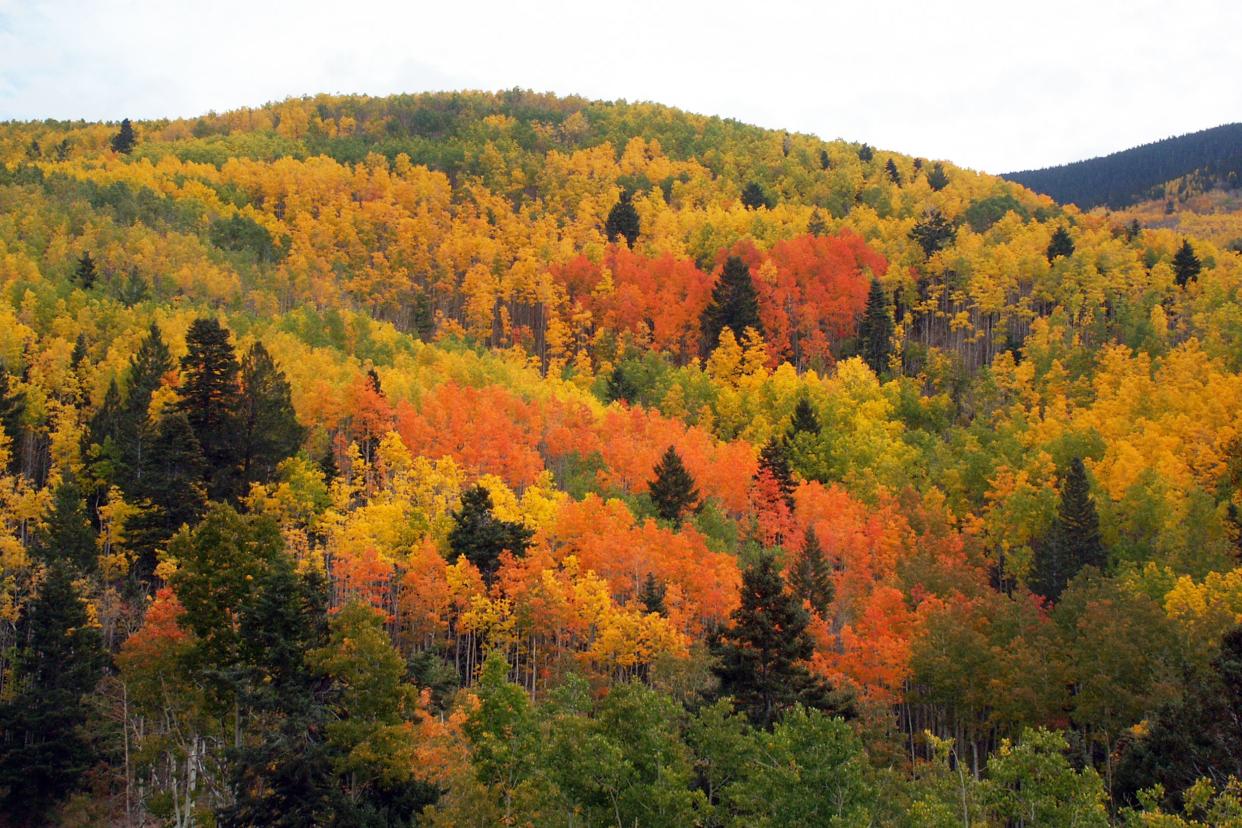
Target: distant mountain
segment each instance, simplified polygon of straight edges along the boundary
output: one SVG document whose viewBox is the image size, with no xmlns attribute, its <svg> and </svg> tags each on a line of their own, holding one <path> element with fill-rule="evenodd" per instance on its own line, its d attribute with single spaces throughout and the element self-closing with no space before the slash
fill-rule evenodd
<svg viewBox="0 0 1242 828">
<path fill-rule="evenodd" d="M 1060 203 L 1074 203 L 1084 210 L 1101 205 L 1119 209 L 1144 200 L 1165 197 L 1166 183 L 1189 176 L 1209 187 L 1236 187 L 1242 172 L 1242 123 L 1233 123 L 1143 145 L 1101 157 L 1043 169 L 1006 173 L 1002 177 L 1050 196 Z"/>
</svg>

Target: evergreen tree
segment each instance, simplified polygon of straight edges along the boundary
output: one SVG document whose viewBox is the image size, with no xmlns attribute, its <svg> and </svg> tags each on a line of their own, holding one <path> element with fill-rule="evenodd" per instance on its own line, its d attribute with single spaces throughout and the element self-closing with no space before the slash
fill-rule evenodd
<svg viewBox="0 0 1242 828">
<path fill-rule="evenodd" d="M 927 179 L 929 185 L 933 191 L 942 191 L 949 183 L 949 178 L 940 162 L 935 162 L 928 174 Z"/>
<path fill-rule="evenodd" d="M 801 433 L 816 435 L 820 433 L 821 425 L 813 407 L 806 396 L 801 396 L 798 401 L 794 410 L 790 426 L 787 433 L 787 438 L 791 440 Z"/>
<path fill-rule="evenodd" d="M 1075 457 L 1062 483 L 1057 517 L 1047 536 L 1036 546 L 1029 582 L 1031 590 L 1052 602 L 1056 602 L 1067 584 L 1084 566 L 1094 566 L 1102 570 L 1107 562 L 1099 531 L 1099 522 L 1082 459 Z"/>
<path fill-rule="evenodd" d="M 202 482 L 206 473 L 206 463 L 187 416 L 183 412 L 173 411 L 166 414 L 153 428 L 147 451 L 144 455 L 141 478 L 134 490 L 135 501 L 143 510 L 129 520 L 127 527 L 128 544 L 135 553 L 134 574 L 137 579 L 145 581 L 153 575 L 157 560 L 157 551 L 184 525 L 194 525 L 205 511 L 207 497 Z"/>
<path fill-rule="evenodd" d="M 638 388 L 630 378 L 623 364 L 617 363 L 607 377 L 605 391 L 607 402 L 620 401 L 631 403 L 638 397 Z"/>
<path fill-rule="evenodd" d="M 430 342 L 435 334 L 435 310 L 431 296 L 425 290 L 416 295 L 412 317 L 412 327 L 422 342 Z"/>
<path fill-rule="evenodd" d="M 747 183 L 743 189 L 741 195 L 741 202 L 746 209 L 756 210 L 762 207 L 769 208 L 771 204 L 767 195 L 760 184 L 752 181 Z"/>
<path fill-rule="evenodd" d="M 497 570 L 501 553 L 507 550 L 517 557 L 523 556 L 530 545 L 533 532 L 521 523 L 501 520 L 494 515 L 490 493 L 482 485 L 477 485 L 462 493 L 459 510 L 453 514 L 454 525 L 448 537 L 452 560 L 463 556 L 478 568 L 486 581 L 490 583 Z"/>
<path fill-rule="evenodd" d="M 136 142 L 135 135 L 130 120 L 126 118 L 122 120 L 118 133 L 111 138 L 111 147 L 116 153 L 127 154 L 131 153 Z"/>
<path fill-rule="evenodd" d="M 206 461 L 208 496 L 214 500 L 228 499 L 236 494 L 240 473 L 242 449 L 239 416 L 240 403 L 239 366 L 228 332 L 216 319 L 200 317 L 192 323 L 186 337 L 187 353 L 181 360 L 180 410 L 184 411 Z"/>
<path fill-rule="evenodd" d="M 628 247 L 632 248 L 640 233 L 640 218 L 632 203 L 632 195 L 628 192 L 622 192 L 618 201 L 610 211 L 605 224 L 605 234 L 610 242 L 615 242 L 618 236 L 623 237 Z"/>
<path fill-rule="evenodd" d="M 0 425 L 10 442 L 10 471 L 15 474 L 21 467 L 20 453 L 18 449 L 23 431 L 23 422 L 26 410 L 26 398 L 24 392 L 16 390 L 3 362 L 0 362 Z"/>
<path fill-rule="evenodd" d="M 889 158 L 886 164 L 886 170 L 891 182 L 900 187 L 903 184 L 901 175 L 893 159 Z"/>
<path fill-rule="evenodd" d="M 938 209 L 932 208 L 924 216 L 910 231 L 910 237 L 918 242 L 924 253 L 928 257 L 953 243 L 956 236 L 956 228 L 953 223 L 942 214 Z"/>
<path fill-rule="evenodd" d="M 831 167 L 831 159 L 826 149 L 820 149 L 820 157 L 821 169 L 825 171 L 829 170 Z"/>
<path fill-rule="evenodd" d="M 85 334 L 79 333 L 75 340 L 74 348 L 71 354 L 71 367 L 76 371 L 86 359 L 88 355 L 88 346 Z"/>
<path fill-rule="evenodd" d="M 1174 257 L 1172 262 L 1176 280 L 1176 284 L 1180 287 L 1185 287 L 1191 280 L 1196 280 L 1201 270 L 1201 263 L 1194 250 L 1188 240 L 1184 240 L 1183 244 Z"/>
<path fill-rule="evenodd" d="M 84 251 L 77 263 L 74 273 L 74 278 L 77 284 L 84 290 L 90 290 L 93 286 L 97 277 L 96 267 L 88 251 Z"/>
<path fill-rule="evenodd" d="M 758 296 L 748 267 L 740 257 L 730 256 L 725 262 L 720 278 L 714 288 L 711 302 L 703 312 L 701 326 L 704 338 L 705 349 L 709 351 L 715 347 L 724 328 L 729 327 L 737 338 L 741 338 L 747 327 L 752 327 L 762 335 L 763 328 L 759 318 Z"/>
<path fill-rule="evenodd" d="M 667 613 L 665 601 L 667 590 L 666 584 L 657 579 L 653 572 L 648 572 L 638 597 L 646 612 L 663 615 Z"/>
<path fill-rule="evenodd" d="M 279 463 L 296 452 L 305 437 L 305 429 L 298 423 L 291 401 L 291 388 L 284 374 L 276 366 L 261 342 L 255 342 L 244 356 L 241 365 L 240 434 L 242 449 L 242 493 L 247 492 L 251 483 L 271 481 Z"/>
<path fill-rule="evenodd" d="M 88 573 L 96 569 L 97 559 L 96 538 L 88 516 L 81 488 L 72 474 L 67 474 L 55 489 L 52 510 L 35 546 L 36 555 L 46 563 L 63 562 L 70 564 L 78 573 Z"/>
<path fill-rule="evenodd" d="M 766 471 L 776 483 L 781 496 L 785 501 L 791 513 L 795 507 L 793 494 L 797 487 L 789 463 L 787 449 L 783 441 L 779 440 L 775 437 L 771 437 L 765 444 L 760 453 L 758 466 L 755 476 L 756 480 Z"/>
<path fill-rule="evenodd" d="M 1074 253 L 1075 247 L 1074 243 L 1068 232 L 1064 226 L 1058 226 L 1052 235 L 1046 251 L 1047 258 L 1050 263 L 1059 257 L 1066 257 L 1070 256 Z"/>
<path fill-rule="evenodd" d="M 865 143 L 861 145 L 858 151 L 858 157 L 863 163 L 867 163 L 873 160 L 874 154 L 874 150 L 867 144 Z"/>
<path fill-rule="evenodd" d="M 888 308 L 884 291 L 879 281 L 873 277 L 863 317 L 860 321 L 858 333 L 861 354 L 864 360 L 879 377 L 887 374 L 889 358 L 892 351 L 892 339 L 894 332 L 894 324 Z"/>
<path fill-rule="evenodd" d="M 820 209 L 815 207 L 807 224 L 807 232 L 811 235 L 818 237 L 822 237 L 828 235 L 829 231 L 829 227 Z"/>
<path fill-rule="evenodd" d="M 834 597 L 834 587 L 831 575 L 831 568 L 826 559 L 821 545 L 815 532 L 809 527 L 805 531 L 804 545 L 791 573 L 791 586 L 795 596 L 807 602 L 816 613 L 823 617 Z"/>
<path fill-rule="evenodd" d="M 114 434 L 119 451 L 120 464 L 117 477 L 111 481 L 118 483 L 127 495 L 133 495 L 146 467 L 145 453 L 149 441 L 153 435 L 148 413 L 154 392 L 161 387 L 166 376 L 172 371 L 174 363 L 157 325 L 152 323 L 146 336 L 131 359 L 125 403 L 115 421 Z"/>
<path fill-rule="evenodd" d="M 73 586 L 71 569 L 61 561 L 50 565 L 45 581 L 20 622 L 19 651 L 12 692 L 0 708 L 0 811 L 11 825 L 51 825 L 54 807 L 79 786 L 82 776 L 94 762 L 95 750 L 82 733 L 91 709 L 86 697 L 93 691 L 101 675 L 104 657 L 98 628 L 90 624 L 85 606 Z"/>
<path fill-rule="evenodd" d="M 683 514 L 696 508 L 700 496 L 693 478 L 685 467 L 681 458 L 671 444 L 654 468 L 655 478 L 648 484 L 649 494 L 659 517 L 672 523 L 680 527 Z"/>
<path fill-rule="evenodd" d="M 1137 219 L 1133 219 L 1125 228 L 1125 237 L 1127 242 L 1132 242 L 1141 236 L 1142 231 L 1142 227 Z"/>
<path fill-rule="evenodd" d="M 800 702 L 809 706 L 832 708 L 835 704 L 831 691 L 809 673 L 805 664 L 813 652 L 813 643 L 807 631 L 809 616 L 798 599 L 789 593 L 771 555 L 765 554 L 743 572 L 740 606 L 732 613 L 730 626 L 716 647 L 720 661 L 717 670 L 721 680 L 721 692 L 734 698 L 738 706 L 757 726 L 770 727 L 783 711 Z"/>
</svg>

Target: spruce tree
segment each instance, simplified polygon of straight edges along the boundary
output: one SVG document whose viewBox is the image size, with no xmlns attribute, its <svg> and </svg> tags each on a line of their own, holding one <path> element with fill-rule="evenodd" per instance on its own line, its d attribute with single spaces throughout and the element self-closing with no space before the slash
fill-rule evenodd
<svg viewBox="0 0 1242 828">
<path fill-rule="evenodd" d="M 1185 287 L 1191 280 L 1196 280 L 1201 270 L 1201 263 L 1194 250 L 1188 240 L 1184 240 L 1183 244 L 1174 257 L 1172 263 L 1175 274 L 1176 284 L 1180 287 Z"/>
<path fill-rule="evenodd" d="M 893 159 L 889 158 L 887 161 L 885 168 L 891 182 L 900 187 L 903 184 L 901 175 Z"/>
<path fill-rule="evenodd" d="M 667 587 L 664 583 L 657 579 L 653 572 L 648 572 L 638 597 L 646 612 L 663 615 L 667 613 L 665 602 Z"/>
<path fill-rule="evenodd" d="M 111 147 L 115 152 L 123 154 L 128 154 L 132 152 L 136 142 L 135 135 L 130 120 L 126 118 L 122 120 L 118 133 L 113 136 L 111 140 Z"/>
<path fill-rule="evenodd" d="M 1142 232 L 1142 226 L 1137 219 L 1133 219 L 1125 228 L 1124 233 L 1127 242 L 1132 242 L 1140 236 Z"/>
<path fill-rule="evenodd" d="M 1084 566 L 1105 567 L 1106 558 L 1099 530 L 1099 521 L 1082 460 L 1076 457 L 1072 461 L 1061 487 L 1058 512 L 1050 531 L 1036 547 L 1029 580 L 1031 590 L 1052 602 L 1056 602 L 1068 583 Z"/>
<path fill-rule="evenodd" d="M 610 211 L 605 224 L 605 234 L 610 242 L 615 242 L 618 236 L 623 237 L 628 247 L 632 248 L 640 233 L 640 218 L 632 203 L 632 195 L 628 192 L 623 192 L 618 201 Z"/>
<path fill-rule="evenodd" d="M 242 448 L 242 493 L 247 492 L 251 483 L 271 481 L 279 463 L 296 452 L 305 437 L 305 429 L 298 423 L 291 401 L 291 388 L 284 374 L 278 369 L 262 343 L 256 341 L 244 356 L 241 365 L 240 435 Z"/>
<path fill-rule="evenodd" d="M 17 664 L 13 677 L 12 692 L 0 707 L 0 808 L 11 825 L 51 825 L 54 807 L 77 788 L 95 759 L 95 750 L 83 734 L 92 709 L 87 700 L 101 676 L 104 659 L 99 630 L 89 622 L 86 608 L 74 587 L 71 568 L 59 560 L 49 567 L 45 581 L 19 624 Z"/>
<path fill-rule="evenodd" d="M 649 494 L 659 517 L 672 523 L 680 527 L 683 514 L 696 508 L 700 497 L 693 478 L 685 467 L 681 458 L 671 444 L 654 468 L 655 478 L 648 484 Z"/>
<path fill-rule="evenodd" d="M 72 474 L 67 474 L 55 489 L 52 509 L 34 547 L 37 557 L 47 563 L 63 562 L 69 564 L 79 573 L 88 573 L 96 569 L 97 559 L 96 538 L 87 512 L 82 490 Z"/>
<path fill-rule="evenodd" d="M 453 560 L 463 556 L 478 568 L 486 582 L 490 583 L 497 570 L 501 553 L 506 550 L 518 557 L 524 556 L 534 532 L 521 523 L 501 520 L 494 515 L 490 492 L 480 484 L 463 492 L 459 510 L 453 514 L 454 525 L 448 538 Z"/>
<path fill-rule="evenodd" d="M 924 253 L 928 257 L 953 243 L 956 236 L 956 226 L 937 209 L 932 208 L 923 217 L 910 231 L 910 238 L 918 242 Z"/>
<path fill-rule="evenodd" d="M 758 467 L 755 476 L 756 480 L 766 471 L 776 483 L 781 496 L 791 511 L 795 508 L 793 494 L 797 487 L 789 464 L 787 448 L 782 440 L 772 437 L 765 444 L 760 453 Z"/>
<path fill-rule="evenodd" d="M 811 235 L 818 237 L 822 237 L 828 235 L 829 231 L 828 225 L 820 209 L 815 207 L 807 224 L 807 232 Z"/>
<path fill-rule="evenodd" d="M 187 416 L 181 411 L 167 412 L 152 428 L 148 448 L 144 455 L 142 474 L 134 490 L 135 501 L 143 510 L 128 521 L 127 530 L 129 545 L 136 555 L 133 573 L 138 580 L 146 581 L 154 574 L 158 550 L 184 525 L 194 525 L 205 511 L 207 496 L 202 482 L 207 473 L 206 463 Z"/>
<path fill-rule="evenodd" d="M 821 169 L 825 171 L 829 170 L 831 167 L 831 159 L 826 149 L 820 149 L 820 159 Z"/>
<path fill-rule="evenodd" d="M 894 332 L 894 324 L 888 308 L 884 291 L 879 281 L 873 277 L 866 306 L 858 330 L 860 352 L 864 360 L 878 376 L 884 376 L 888 370 L 889 357 L 892 351 L 892 339 Z"/>
<path fill-rule="evenodd" d="M 1046 251 L 1047 260 L 1051 262 L 1060 257 L 1067 257 L 1072 255 L 1076 249 L 1073 241 L 1068 232 L 1064 226 L 1058 226 L 1052 235 Z"/>
<path fill-rule="evenodd" d="M 747 183 L 743 189 L 741 195 L 741 201 L 744 207 L 751 210 L 756 210 L 762 207 L 767 208 L 772 206 L 767 195 L 760 184 L 752 181 Z"/>
<path fill-rule="evenodd" d="M 940 162 L 935 162 L 928 174 L 927 179 L 929 185 L 933 191 L 940 191 L 949 185 L 949 178 Z"/>
<path fill-rule="evenodd" d="M 821 425 L 813 407 L 806 396 L 801 396 L 796 404 L 787 434 L 788 439 L 793 440 L 799 434 L 803 433 L 818 435 L 821 429 Z"/>
<path fill-rule="evenodd" d="M 861 145 L 858 151 L 858 158 L 864 163 L 871 162 L 874 156 L 874 150 L 867 144 L 865 143 Z"/>
<path fill-rule="evenodd" d="M 635 401 L 638 395 L 638 388 L 630 378 L 623 364 L 618 363 L 607 376 L 605 388 L 605 394 L 608 402 L 621 401 L 628 403 Z"/>
<path fill-rule="evenodd" d="M 815 532 L 809 526 L 805 533 L 803 548 L 793 567 L 790 578 L 792 590 L 797 597 L 809 603 L 812 609 L 822 617 L 826 612 L 834 597 L 834 587 L 831 575 L 831 568 L 826 559 L 821 545 Z"/>
<path fill-rule="evenodd" d="M 21 467 L 20 450 L 19 452 L 20 439 L 23 433 L 23 421 L 26 410 L 26 401 L 25 394 L 15 389 L 11 377 L 7 371 L 4 364 L 0 361 L 0 426 L 9 439 L 10 453 L 10 471 L 16 473 Z"/>
<path fill-rule="evenodd" d="M 76 264 L 74 274 L 74 278 L 77 284 L 84 290 L 90 290 L 93 286 L 97 277 L 97 272 L 96 267 L 88 251 L 84 251 Z"/>
<path fill-rule="evenodd" d="M 727 326 L 740 341 L 747 327 L 752 327 L 762 335 L 763 329 L 759 316 L 758 296 L 748 267 L 741 258 L 730 255 L 723 266 L 721 275 L 713 290 L 711 302 L 703 313 L 701 321 L 705 350 L 709 351 L 717 345 L 721 332 Z"/>
<path fill-rule="evenodd" d="M 152 323 L 146 336 L 131 359 L 124 405 L 115 424 L 115 436 L 118 446 L 121 466 L 117 469 L 118 477 L 112 481 L 118 483 L 128 496 L 133 494 L 145 468 L 145 453 L 147 445 L 153 434 L 148 413 L 154 392 L 161 387 L 165 377 L 172 371 L 174 363 L 157 325 Z"/>
<path fill-rule="evenodd" d="M 242 446 L 240 438 L 240 390 L 238 376 L 240 368 L 227 330 L 214 318 L 199 318 L 192 323 L 186 337 L 187 353 L 181 360 L 182 381 L 179 407 L 186 415 L 207 464 L 207 493 L 212 500 L 226 499 L 235 495 L 240 477 Z"/>
</svg>

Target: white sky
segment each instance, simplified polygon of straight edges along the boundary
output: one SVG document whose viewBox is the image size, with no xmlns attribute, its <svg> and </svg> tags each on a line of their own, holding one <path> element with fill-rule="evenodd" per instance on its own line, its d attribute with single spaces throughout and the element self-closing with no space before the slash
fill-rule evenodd
<svg viewBox="0 0 1242 828">
<path fill-rule="evenodd" d="M 527 88 L 606 99 L 649 100 L 771 127 L 852 140 L 995 172 L 1067 162 L 1242 118 L 1242 0 L 896 0 L 716 2 L 554 0 L 550 2 L 320 2 L 76 0 L 0 0 L 0 119 L 84 118 L 92 120 L 193 115 L 315 92 L 388 93 L 426 90 Z"/>
</svg>

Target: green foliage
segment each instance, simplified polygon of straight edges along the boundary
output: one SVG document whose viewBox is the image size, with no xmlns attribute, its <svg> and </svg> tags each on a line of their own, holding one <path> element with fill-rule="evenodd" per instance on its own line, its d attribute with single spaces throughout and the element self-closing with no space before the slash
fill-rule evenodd
<svg viewBox="0 0 1242 828">
<path fill-rule="evenodd" d="M 998 818 L 1013 824 L 1060 826 L 1066 825 L 1107 827 L 1109 823 L 1105 802 L 1106 797 L 1101 779 L 1093 768 L 1074 771 L 1064 754 L 1068 747 L 1063 735 L 1042 729 L 1025 730 L 1016 745 L 1006 739 L 989 763 L 987 777 L 982 790 L 983 804 Z"/>
<path fill-rule="evenodd" d="M 790 585 L 795 596 L 808 603 L 812 610 L 824 618 L 834 596 L 834 588 L 831 567 L 825 557 L 823 549 L 817 534 L 809 527 L 805 533 L 803 547 L 795 561 L 790 576 Z"/>
<path fill-rule="evenodd" d="M 1082 458 L 1074 457 L 1062 483 L 1057 516 L 1047 535 L 1036 547 L 1029 583 L 1032 591 L 1055 603 L 1071 579 L 1086 565 L 1102 570 L 1107 564 L 1106 554 L 1100 536 L 1099 521 Z"/>
<path fill-rule="evenodd" d="M 863 358 L 877 376 L 885 376 L 888 372 L 889 358 L 892 352 L 892 340 L 895 328 L 883 288 L 877 279 L 873 278 L 864 312 L 859 324 L 858 337 Z"/>
<path fill-rule="evenodd" d="M 770 208 L 773 206 L 771 201 L 761 185 L 757 182 L 751 181 L 746 184 L 741 193 L 741 203 L 748 209 L 753 210 L 757 210 L 761 208 Z"/>
<path fill-rule="evenodd" d="M 660 518 L 679 526 L 684 514 L 695 509 L 700 501 L 700 495 L 693 479 L 674 447 L 670 445 L 653 470 L 655 477 L 648 483 L 648 493 Z"/>
<path fill-rule="evenodd" d="M 927 175 L 927 180 L 929 185 L 933 191 L 940 191 L 946 188 L 950 182 L 942 163 L 936 161 Z"/>
<path fill-rule="evenodd" d="M 466 490 L 462 495 L 459 508 L 453 515 L 454 524 L 448 539 L 453 561 L 462 556 L 478 567 L 485 580 L 490 580 L 498 569 L 501 552 L 507 551 L 517 557 L 524 555 L 530 543 L 533 533 L 529 528 L 520 523 L 501 520 L 493 514 L 491 496 L 487 489 L 480 485 Z"/>
<path fill-rule="evenodd" d="M 136 142 L 135 135 L 130 120 L 126 118 L 121 121 L 119 130 L 112 138 L 110 144 L 113 151 L 122 154 L 128 154 L 132 152 Z"/>
<path fill-rule="evenodd" d="M 1074 254 L 1075 247 L 1074 242 L 1064 226 L 1058 226 L 1051 236 L 1046 253 L 1046 257 L 1050 263 L 1060 257 L 1068 257 Z"/>
<path fill-rule="evenodd" d="M 740 257 L 730 256 L 724 263 L 719 280 L 713 289 L 711 302 L 704 311 L 701 323 L 705 350 L 710 350 L 715 347 L 724 328 L 730 328 L 739 341 L 747 328 L 753 328 L 762 335 L 763 329 L 759 316 L 758 296 L 748 266 Z"/>
<path fill-rule="evenodd" d="M 627 191 L 623 191 L 617 203 L 610 211 L 605 222 L 605 236 L 614 243 L 619 236 L 625 239 L 627 246 L 632 248 L 640 234 L 640 218 L 632 203 L 632 195 Z"/>
<path fill-rule="evenodd" d="M 255 342 L 242 359 L 240 373 L 239 425 L 240 429 L 242 492 L 247 491 L 251 483 L 268 481 L 273 478 L 279 463 L 296 452 L 305 437 L 305 430 L 298 422 L 291 401 L 291 389 L 285 375 L 276 366 L 261 342 Z"/>
<path fill-rule="evenodd" d="M 239 425 L 238 418 L 240 394 L 238 375 L 240 368 L 227 330 L 214 318 L 199 318 L 194 321 L 186 335 L 187 354 L 181 360 L 180 410 L 185 413 L 202 450 L 208 474 L 207 489 L 209 496 L 217 501 L 237 494 L 242 448 L 239 442 Z"/>
<path fill-rule="evenodd" d="M 1202 267 L 1201 263 L 1188 239 L 1183 241 L 1182 245 L 1174 257 L 1172 263 L 1175 275 L 1176 284 L 1180 287 L 1185 287 L 1189 282 L 1197 280 Z"/>
<path fill-rule="evenodd" d="M 923 217 L 910 231 L 910 238 L 918 242 L 924 253 L 928 257 L 952 244 L 956 236 L 956 226 L 937 209 L 932 208 Z"/>
</svg>

